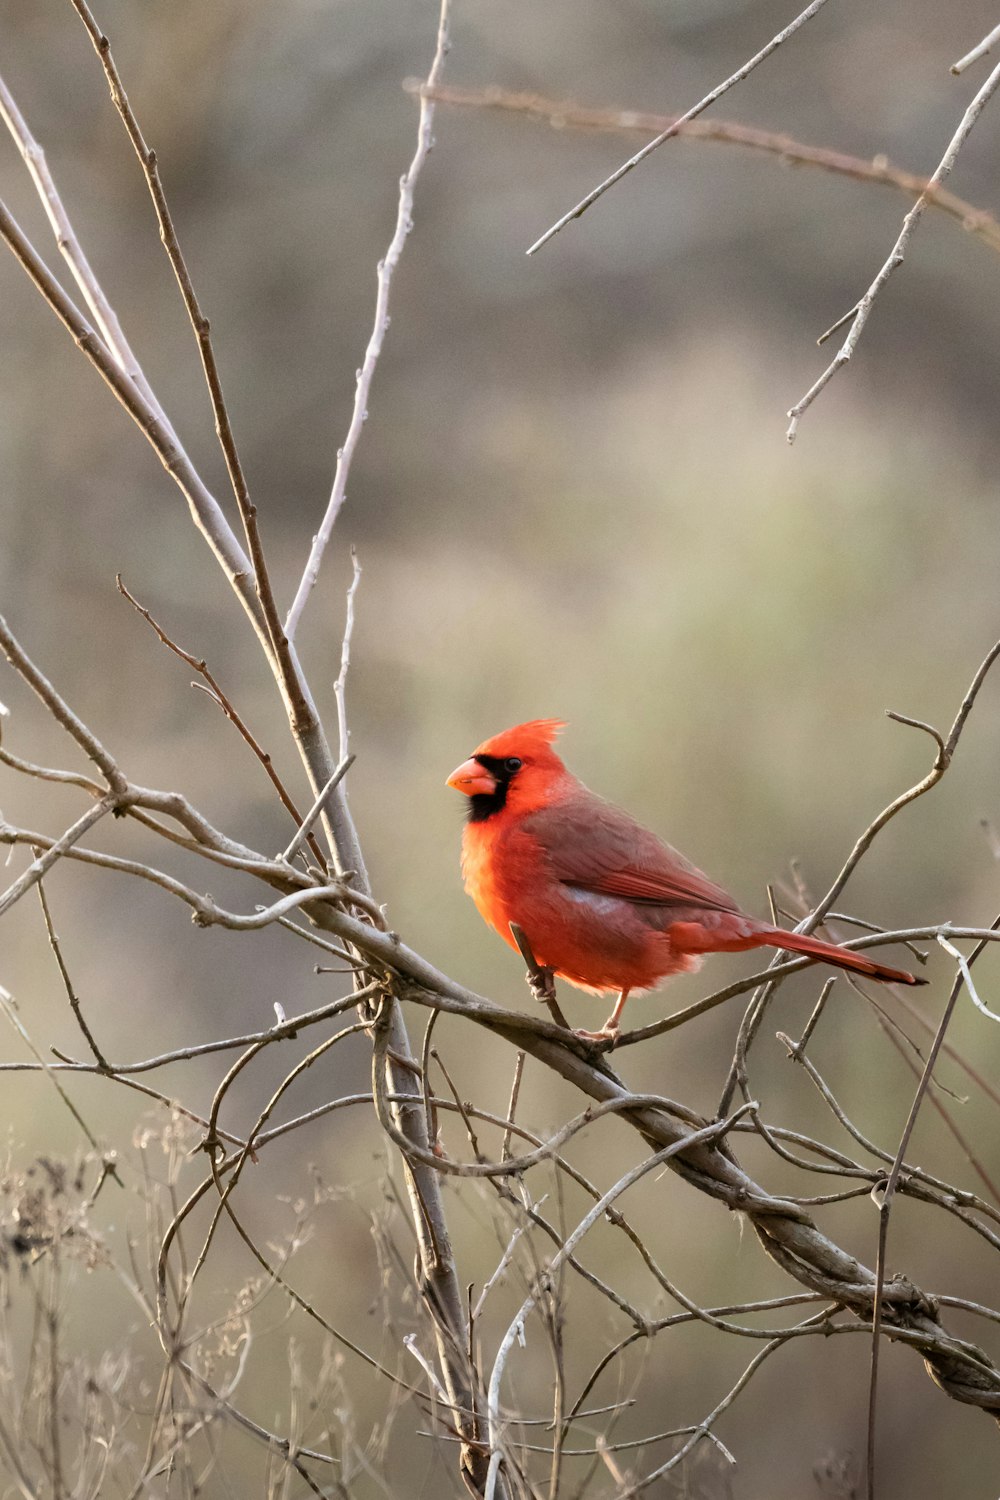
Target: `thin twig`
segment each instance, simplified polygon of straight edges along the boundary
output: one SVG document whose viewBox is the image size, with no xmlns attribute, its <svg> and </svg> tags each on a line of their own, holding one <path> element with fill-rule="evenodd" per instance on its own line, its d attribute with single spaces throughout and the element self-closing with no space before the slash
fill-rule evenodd
<svg viewBox="0 0 1000 1500">
<path fill-rule="evenodd" d="M 16 903 L 29 889 L 40 881 L 43 876 L 62 856 L 71 852 L 74 846 L 94 824 L 114 810 L 119 801 L 115 796 L 103 798 L 81 815 L 59 839 L 44 844 L 44 853 L 36 854 L 29 866 L 0 896 L 0 916 Z"/>
<path fill-rule="evenodd" d="M 507 1109 L 507 1117 L 510 1123 L 506 1127 L 501 1147 L 500 1158 L 505 1161 L 509 1156 L 510 1142 L 524 1068 L 525 1054 L 519 1050 L 516 1056 L 510 1096 Z"/>
<path fill-rule="evenodd" d="M 830 149 L 804 144 L 782 133 L 767 131 L 733 121 L 696 119 L 680 123 L 676 117 L 628 109 L 603 109 L 492 86 L 475 89 L 439 85 L 433 89 L 409 79 L 403 87 L 447 106 L 480 110 L 498 110 L 545 122 L 557 130 L 576 130 L 610 134 L 656 134 L 676 125 L 679 139 L 731 145 L 773 156 L 782 164 L 815 168 L 828 173 L 895 189 L 914 199 L 928 192 L 930 206 L 945 212 L 966 231 L 981 238 L 993 251 L 1000 251 L 1000 224 L 994 216 L 917 174 L 893 166 L 881 153 L 870 160 Z M 821 343 L 854 315 L 854 307 L 816 342 Z"/>
<path fill-rule="evenodd" d="M 349 752 L 349 730 L 346 706 L 346 687 L 355 619 L 355 600 L 362 573 L 356 549 L 351 547 L 352 577 L 346 596 L 344 632 L 342 638 L 340 668 L 334 687 L 334 692 L 338 718 L 339 751 L 342 762 L 347 759 Z"/>
<path fill-rule="evenodd" d="M 117 764 L 97 738 L 77 716 L 46 677 L 28 656 L 11 631 L 5 619 L 0 615 L 0 646 L 12 666 L 40 700 L 52 716 L 67 732 L 102 773 L 110 790 L 124 793 L 126 782 Z"/>
<path fill-rule="evenodd" d="M 112 101 L 117 109 L 140 164 L 154 208 L 161 239 L 177 281 L 195 336 L 215 419 L 215 428 L 243 525 L 254 572 L 256 589 L 275 654 L 282 665 L 285 684 L 294 695 L 298 675 L 289 658 L 289 645 L 282 631 L 258 529 L 256 507 L 252 504 L 235 440 L 212 342 L 209 322 L 203 313 L 188 270 L 162 184 L 156 153 L 148 146 L 124 88 L 107 36 L 100 30 L 86 0 L 71 0 L 91 39 L 105 73 Z M 306 701 L 295 700 L 296 709 L 306 710 Z"/>
<path fill-rule="evenodd" d="M 55 1076 L 55 1070 L 36 1046 L 19 1016 L 12 995 L 0 984 L 0 1007 L 12 1028 L 17 1033 L 36 1059 L 40 1067 L 48 1076 L 56 1092 L 80 1128 L 92 1149 L 100 1159 L 108 1164 L 108 1171 L 115 1179 L 120 1187 L 124 1185 L 114 1163 L 114 1153 L 103 1149 L 78 1109 Z"/>
<path fill-rule="evenodd" d="M 902 1166 L 923 1097 L 926 1092 L 949 1023 L 961 990 L 962 975 L 954 982 L 916 1090 L 889 1175 L 879 1200 L 879 1227 L 875 1293 L 872 1317 L 872 1347 L 869 1395 L 866 1476 L 866 1492 L 869 1500 L 875 1500 L 875 1433 L 878 1377 L 878 1363 L 886 1268 L 886 1252 L 889 1217 Z"/>
<path fill-rule="evenodd" d="M 75 991 L 63 957 L 59 940 L 54 928 L 43 882 L 40 878 L 37 883 L 37 888 L 47 936 L 60 973 L 70 1006 L 86 1041 L 92 1052 L 99 1067 L 103 1070 L 107 1070 L 109 1066 L 83 1014 L 79 999 Z"/>
<path fill-rule="evenodd" d="M 996 1022 L 1000 1022 L 1000 1015 L 989 1009 L 979 996 L 970 972 L 969 965 L 963 954 L 944 936 L 939 934 L 938 939 L 939 944 L 955 959 L 959 967 L 960 973 L 970 997 L 977 1008 L 984 1016 Z"/>
<path fill-rule="evenodd" d="M 730 1406 L 765 1360 L 789 1340 L 786 1335 L 774 1339 L 752 1359 L 736 1383 L 698 1426 L 692 1429 L 690 1438 L 668 1461 L 636 1483 L 618 1490 L 616 1500 L 630 1500 L 664 1475 L 679 1466 L 700 1440 L 710 1435 L 710 1427 Z M 823 1312 L 808 1320 L 803 1327 L 812 1332 L 831 1334 L 851 1331 L 850 1325 L 829 1325 L 827 1312 Z"/>
<path fill-rule="evenodd" d="M 821 993 L 798 1042 L 794 1048 L 794 1052 L 797 1057 L 801 1056 L 821 1015 L 829 996 L 836 981 L 836 976 L 832 976 L 824 983 Z"/>
<path fill-rule="evenodd" d="M 527 981 L 530 989 L 535 998 L 546 1005 L 555 1023 L 568 1031 L 571 1029 L 557 1001 L 553 971 L 537 963 L 526 934 L 521 926 L 515 922 L 510 922 L 510 932 L 527 966 Z"/>
<path fill-rule="evenodd" d="M 57 1052 L 59 1062 L 40 1064 L 55 1071 L 84 1074 L 105 1073 L 116 1079 L 156 1070 L 178 1062 L 261 1043 L 266 1044 L 294 1038 L 302 1031 L 348 1010 L 367 995 L 376 993 L 379 987 L 373 984 L 364 989 L 320 1007 L 288 1018 L 271 1027 L 238 1036 L 183 1047 L 128 1063 L 114 1063 L 102 1059 L 96 1063 L 84 1063 Z M 5 1061 L 0 1064 L 0 1073 L 9 1072 L 34 1071 L 34 1065 Z"/>
<path fill-rule="evenodd" d="M 205 660 L 187 651 L 171 638 L 146 607 L 139 603 L 125 585 L 120 574 L 116 574 L 116 586 L 123 596 L 148 623 L 162 644 L 202 676 L 209 689 L 208 694 L 234 726 L 262 765 L 282 803 L 297 825 L 302 826 L 302 817 L 273 766 L 272 757 L 259 743 L 220 685 Z M 318 845 L 314 839 L 310 839 L 310 848 L 318 866 L 323 869 L 325 862 Z"/>
<path fill-rule="evenodd" d="M 821 393 L 833 377 L 853 356 L 877 298 L 892 275 L 903 262 L 912 236 L 930 199 L 930 194 L 948 177 L 965 142 L 1000 83 L 1000 65 L 991 74 L 972 100 L 925 190 L 905 217 L 900 232 L 890 253 L 874 280 L 856 305 L 848 335 L 834 359 L 801 399 L 788 412 L 789 424 L 786 435 L 789 443 L 794 443 L 801 417 Z"/>
<path fill-rule="evenodd" d="M 677 135 L 682 124 L 694 119 L 737 84 L 741 82 L 804 24 L 822 8 L 827 0 L 814 0 L 806 9 L 725 81 L 717 86 L 698 103 L 672 123 L 587 195 L 572 209 L 565 214 L 531 245 L 526 253 L 532 256 L 568 224 L 579 217 L 611 187 L 630 172 L 663 143 Z"/>
<path fill-rule="evenodd" d="M 1000 1206 L 1000 1187 L 995 1183 L 967 1137 L 959 1127 L 949 1110 L 938 1096 L 938 1091 L 948 1093 L 960 1104 L 968 1102 L 946 1088 L 936 1078 L 931 1080 L 927 1096 L 930 1106 L 936 1110 L 948 1131 L 958 1144 L 972 1169 L 983 1184 L 994 1206 Z M 917 1060 L 924 1061 L 923 1053 L 911 1043 L 916 1058 L 912 1056 L 891 1020 L 876 1008 L 877 1019 L 889 1040 L 898 1052 L 906 1065 L 915 1076 L 919 1077 L 920 1067 Z M 942 1055 L 947 1055 L 947 1046 L 942 1045 Z"/>
<path fill-rule="evenodd" d="M 69 331 L 78 347 L 129 413 L 188 502 L 194 520 L 215 555 L 269 653 L 271 644 L 257 596 L 250 581 L 251 567 L 214 496 L 208 490 L 157 403 L 149 400 L 122 369 L 116 358 L 59 285 L 4 203 L 0 203 L 0 234 L 52 311 Z"/>
<path fill-rule="evenodd" d="M 295 638 L 303 610 L 318 577 L 324 554 L 345 499 L 351 465 L 368 413 L 371 386 L 389 323 L 388 307 L 392 279 L 413 224 L 414 191 L 425 162 L 434 145 L 432 132 L 434 105 L 430 98 L 420 98 L 416 149 L 407 171 L 401 179 L 396 224 L 386 254 L 377 266 L 377 290 L 373 328 L 357 378 L 353 412 L 343 447 L 339 449 L 331 494 L 285 623 L 285 631 L 290 641 Z M 448 3 L 443 0 L 440 13 L 436 51 L 426 82 L 430 88 L 440 83 L 446 55 L 450 49 Z"/>
<path fill-rule="evenodd" d="M 44 151 L 32 133 L 6 85 L 0 79 L 0 113 L 22 155 L 52 229 L 57 244 L 97 324 L 102 340 L 115 361 L 170 431 L 179 448 L 179 441 L 145 376 L 137 359 L 127 340 L 116 313 L 104 292 L 78 238 L 48 165 Z"/>
<path fill-rule="evenodd" d="M 931 726 L 895 713 L 889 715 L 898 721 L 918 728 L 931 735 L 937 747 L 933 764 L 925 777 L 890 803 L 872 822 L 858 840 L 830 888 L 806 921 L 797 926 L 797 931 L 812 932 L 828 913 L 862 857 L 883 827 L 902 809 L 934 787 L 949 768 L 966 722 L 987 674 L 1000 653 L 1000 641 L 994 644 L 981 663 L 962 700 L 946 739 Z"/>
<path fill-rule="evenodd" d="M 320 791 L 305 816 L 292 840 L 279 858 L 285 863 L 290 863 L 309 836 L 311 828 L 324 809 L 332 792 L 339 784 L 355 760 L 355 756 L 351 754 L 344 757 Z M 314 854 L 319 852 L 314 847 Z"/>
<path fill-rule="evenodd" d="M 494 1500 L 502 1455 L 501 1434 L 500 1385 L 508 1356 L 538 1298 L 541 1288 L 536 1286 L 522 1304 L 500 1343 L 489 1381 L 488 1406 L 490 1461 L 484 1500 Z M 546 1283 L 592 1227 L 620 1195 L 649 1172 L 676 1155 L 679 1142 L 656 1152 L 620 1178 L 599 1200 L 564 1241 L 560 1249 L 545 1268 L 544 1278 Z M 709 1142 L 725 1135 L 735 1121 L 747 1112 L 747 1105 L 741 1105 L 731 1118 L 708 1125 L 689 1139 Z"/>
<path fill-rule="evenodd" d="M 778 1031 L 777 1038 L 788 1050 L 790 1056 L 800 1063 L 837 1120 L 860 1146 L 878 1160 L 890 1165 L 894 1159 L 894 1154 L 883 1149 L 867 1137 L 850 1118 L 810 1058 L 796 1052 L 794 1046 L 784 1033 Z M 962 1193 L 919 1167 L 903 1162 L 903 1169 L 909 1180 L 926 1184 L 937 1191 L 948 1193 L 957 1203 L 960 1198 L 976 1207 L 995 1222 L 1000 1223 L 1000 1208 L 970 1193 Z M 991 1239 L 1000 1247 L 1000 1240 L 991 1235 Z M 884 1179 L 885 1173 L 879 1175 L 878 1180 Z"/>
<path fill-rule="evenodd" d="M 1000 38 L 1000 25 L 989 32 L 979 43 L 960 59 L 951 66 L 951 73 L 959 75 L 975 62 L 990 52 L 993 46 Z"/>
</svg>

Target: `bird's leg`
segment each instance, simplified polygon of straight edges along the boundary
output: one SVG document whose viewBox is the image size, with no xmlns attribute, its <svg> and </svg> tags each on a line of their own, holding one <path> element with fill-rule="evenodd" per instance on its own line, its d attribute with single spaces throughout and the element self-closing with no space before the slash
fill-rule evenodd
<svg viewBox="0 0 1000 1500">
<path fill-rule="evenodd" d="M 556 1000 L 556 990 L 552 968 L 540 967 L 526 972 L 526 980 L 535 999 L 541 1003 L 550 1003 Z"/>
<path fill-rule="evenodd" d="M 613 1045 L 618 1038 L 620 1023 L 620 1018 L 630 991 L 624 988 L 619 994 L 611 1014 L 600 1030 L 595 1032 L 579 1029 L 575 1031 L 575 1035 L 585 1040 L 596 1042 L 608 1042 Z"/>
<path fill-rule="evenodd" d="M 552 1003 L 556 997 L 553 969 L 538 964 L 524 930 L 516 923 L 510 922 L 510 931 L 519 950 L 528 967 L 525 978 L 535 999 L 542 1003 Z"/>
<path fill-rule="evenodd" d="M 510 922 L 510 931 L 518 948 L 528 967 L 525 979 L 534 998 L 547 1006 L 555 1022 L 566 1030 L 570 1028 L 557 1003 L 553 969 L 538 964 L 524 931 L 517 923 Z"/>
</svg>

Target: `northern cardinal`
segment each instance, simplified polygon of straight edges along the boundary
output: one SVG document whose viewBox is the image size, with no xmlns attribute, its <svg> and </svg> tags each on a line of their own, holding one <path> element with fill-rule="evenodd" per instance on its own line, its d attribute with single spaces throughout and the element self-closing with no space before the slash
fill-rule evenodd
<svg viewBox="0 0 1000 1500">
<path fill-rule="evenodd" d="M 468 820 L 463 834 L 462 865 L 465 887 L 485 920 L 514 948 L 511 922 L 522 928 L 537 963 L 578 988 L 597 994 L 618 993 L 612 1013 L 599 1032 L 577 1032 L 586 1039 L 614 1041 L 628 994 L 648 990 L 670 975 L 699 968 L 703 954 L 773 947 L 816 958 L 881 981 L 920 984 L 926 981 L 830 943 L 762 923 L 741 911 L 730 896 L 675 850 L 622 811 L 593 793 L 570 773 L 551 746 L 564 724 L 554 718 L 521 724 L 484 741 L 448 778 L 448 785 L 468 796 Z"/>
</svg>

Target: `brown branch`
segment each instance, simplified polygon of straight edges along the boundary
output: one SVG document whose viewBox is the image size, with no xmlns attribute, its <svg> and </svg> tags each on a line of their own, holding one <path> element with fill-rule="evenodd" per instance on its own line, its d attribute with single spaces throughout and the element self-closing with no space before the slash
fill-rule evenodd
<svg viewBox="0 0 1000 1500">
<path fill-rule="evenodd" d="M 353 460 L 367 417 L 371 388 L 389 322 L 388 309 L 392 280 L 413 224 L 412 217 L 415 187 L 433 146 L 434 105 L 429 98 L 421 98 L 415 151 L 400 184 L 396 223 L 384 257 L 378 262 L 374 322 L 362 363 L 357 373 L 355 397 L 349 427 L 342 447 L 338 450 L 334 478 L 327 506 L 314 539 L 284 626 L 289 639 L 294 639 L 310 593 L 315 585 L 329 541 L 346 496 L 346 489 Z M 436 48 L 425 86 L 432 89 L 439 85 L 449 45 L 449 0 L 441 0 Z M 353 558 L 354 578 L 348 597 L 348 621 L 359 574 L 357 559 Z M 347 744 L 342 739 L 342 758 Z M 349 628 L 344 635 L 349 646 Z"/>
<path fill-rule="evenodd" d="M 927 1097 L 929 1103 L 937 1112 L 946 1128 L 961 1149 L 971 1167 L 990 1195 L 994 1206 L 1000 1206 L 1000 1189 L 990 1176 L 973 1146 L 935 1090 L 943 1087 L 938 1080 L 932 1078 Z M 879 1025 L 910 1071 L 919 1078 L 920 1068 L 896 1032 L 893 1023 L 876 1006 L 876 1015 Z M 948 1049 L 946 1043 L 942 1042 L 940 1051 L 946 1055 L 955 1053 L 955 1048 Z M 924 1060 L 921 1051 L 915 1048 L 918 1057 Z"/>
<path fill-rule="evenodd" d="M 264 568 L 252 569 L 218 505 L 203 484 L 159 407 L 122 367 L 121 358 L 90 325 L 55 280 L 11 215 L 0 205 L 0 232 L 47 302 L 141 430 L 186 497 L 193 514 L 250 616 L 282 693 L 295 739 L 317 797 L 337 770 L 293 648 L 281 632 L 274 630 L 273 604 L 262 587 L 264 608 L 253 586 L 254 577 L 263 585 Z M 454 1409 L 469 1416 L 473 1398 L 464 1364 L 464 1312 L 436 1175 L 413 1162 L 407 1166 L 408 1184 L 421 1253 L 422 1277 L 421 1294 L 434 1319 L 444 1377 Z M 336 787 L 323 816 L 338 872 L 353 871 L 363 903 L 372 902 L 362 853 L 341 789 Z M 392 1000 L 391 1066 L 400 1070 L 392 1093 L 402 1099 L 412 1087 L 408 1042 L 399 1009 Z M 179 895 L 188 889 L 149 867 L 87 852 L 88 860 L 156 880 Z M 420 1147 L 426 1140 L 414 1110 L 402 1103 L 392 1104 L 406 1136 Z M 438 76 L 447 45 L 447 6 L 442 7 L 432 79 Z M 85 6 L 78 5 L 103 62 L 109 61 L 108 47 Z M 477 1490 L 478 1459 L 470 1442 L 463 1450 L 463 1472 Z M 430 148 L 431 105 L 421 108 L 421 147 Z M 144 169 L 155 198 L 155 159 L 145 152 Z M 474 1430 L 463 1421 L 463 1436 L 471 1438 Z M 200 338 L 209 330 L 196 327 Z"/>
<path fill-rule="evenodd" d="M 311 710 L 290 652 L 273 595 L 257 521 L 256 507 L 252 504 L 235 441 L 211 337 L 209 321 L 203 313 L 184 258 L 162 184 L 156 153 L 148 146 L 125 91 L 108 40 L 98 26 L 85 0 L 71 0 L 89 35 L 103 67 L 111 96 L 140 164 L 152 200 L 162 242 L 175 275 L 196 339 L 212 406 L 216 431 L 243 525 L 254 572 L 256 588 L 273 649 L 290 695 L 293 718 L 308 720 Z"/>
<path fill-rule="evenodd" d="M 941 210 L 994 251 L 1000 252 L 1000 224 L 994 216 L 920 175 L 894 166 L 881 154 L 869 160 L 826 148 L 804 144 L 782 133 L 767 131 L 733 121 L 695 120 L 680 123 L 679 118 L 638 110 L 589 108 L 570 101 L 559 101 L 531 93 L 510 91 L 497 87 L 470 89 L 439 85 L 432 89 L 409 79 L 403 87 L 447 106 L 512 113 L 547 124 L 552 128 L 607 134 L 646 134 L 662 132 L 675 124 L 679 139 L 731 145 L 775 157 L 783 165 L 812 168 L 853 180 L 896 189 L 915 199 L 927 193 L 929 206 Z M 855 308 L 844 319 L 854 317 Z"/>
<path fill-rule="evenodd" d="M 879 1227 L 876 1269 L 876 1285 L 872 1316 L 872 1349 L 869 1400 L 866 1478 L 868 1500 L 875 1500 L 875 1432 L 879 1352 L 886 1270 L 886 1254 L 889 1220 L 893 1197 L 898 1184 L 906 1152 L 923 1098 L 927 1090 L 944 1037 L 962 987 L 962 976 L 958 975 L 954 982 L 926 1061 L 901 1136 L 888 1178 L 879 1196 Z"/>
<path fill-rule="evenodd" d="M 872 822 L 858 840 L 830 888 L 800 930 L 810 932 L 822 921 L 843 889 L 858 863 L 883 827 L 901 810 L 933 788 L 949 768 L 966 722 L 990 669 L 1000 654 L 1000 640 L 991 647 L 981 663 L 964 696 L 946 739 L 928 725 L 895 713 L 888 715 L 900 722 L 925 730 L 935 742 L 937 750 L 933 764 L 925 777 L 890 803 Z"/>
<path fill-rule="evenodd" d="M 66 993 L 68 1001 L 82 1033 L 101 1071 L 107 1071 L 109 1066 L 83 1014 L 79 998 L 76 993 L 63 956 L 60 943 L 54 927 L 43 882 L 40 878 L 36 884 L 46 932 Z"/>
<path fill-rule="evenodd" d="M 42 297 L 139 428 L 188 503 L 193 518 L 230 581 L 270 656 L 272 651 L 259 601 L 249 580 L 251 567 L 214 497 L 210 494 L 159 408 L 143 395 L 99 336 L 52 275 L 6 206 L 0 201 L 0 234 Z"/>
<path fill-rule="evenodd" d="M 926 732 L 935 743 L 936 753 L 932 766 L 923 778 L 891 801 L 873 820 L 858 839 L 827 893 L 813 910 L 795 929 L 799 932 L 810 934 L 822 923 L 862 858 L 885 826 L 904 808 L 931 790 L 949 769 L 966 722 L 990 669 L 1000 654 L 999 640 L 985 656 L 966 691 L 946 739 L 930 725 L 908 717 L 890 712 L 890 716 L 898 721 Z M 774 992 L 774 978 L 769 978 L 756 995 L 745 1013 L 728 1078 L 720 1100 L 720 1112 L 727 1111 L 737 1085 L 747 1092 L 746 1055 L 759 1029 Z M 778 968 L 775 960 L 770 967 Z"/>
<path fill-rule="evenodd" d="M 120 574 L 116 574 L 116 586 L 123 596 L 147 622 L 163 645 L 203 677 L 208 686 L 210 696 L 237 730 L 260 762 L 274 787 L 283 806 L 299 828 L 304 820 L 273 765 L 272 757 L 260 744 L 223 690 L 203 658 L 198 658 L 175 642 L 157 622 L 148 609 L 139 603 L 125 585 Z M 309 836 L 309 846 L 320 869 L 325 868 L 325 861 L 315 839 Z"/>
</svg>

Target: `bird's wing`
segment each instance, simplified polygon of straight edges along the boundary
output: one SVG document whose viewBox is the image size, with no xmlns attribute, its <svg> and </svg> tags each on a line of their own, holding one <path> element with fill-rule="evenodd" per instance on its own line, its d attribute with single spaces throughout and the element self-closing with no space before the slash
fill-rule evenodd
<svg viewBox="0 0 1000 1500">
<path fill-rule="evenodd" d="M 543 808 L 525 818 L 525 827 L 543 845 L 554 873 L 561 883 L 600 894 L 616 896 L 643 905 L 699 907 L 722 912 L 739 912 L 732 898 L 679 853 L 623 811 L 604 801 L 582 786 L 570 796 Z"/>
</svg>

